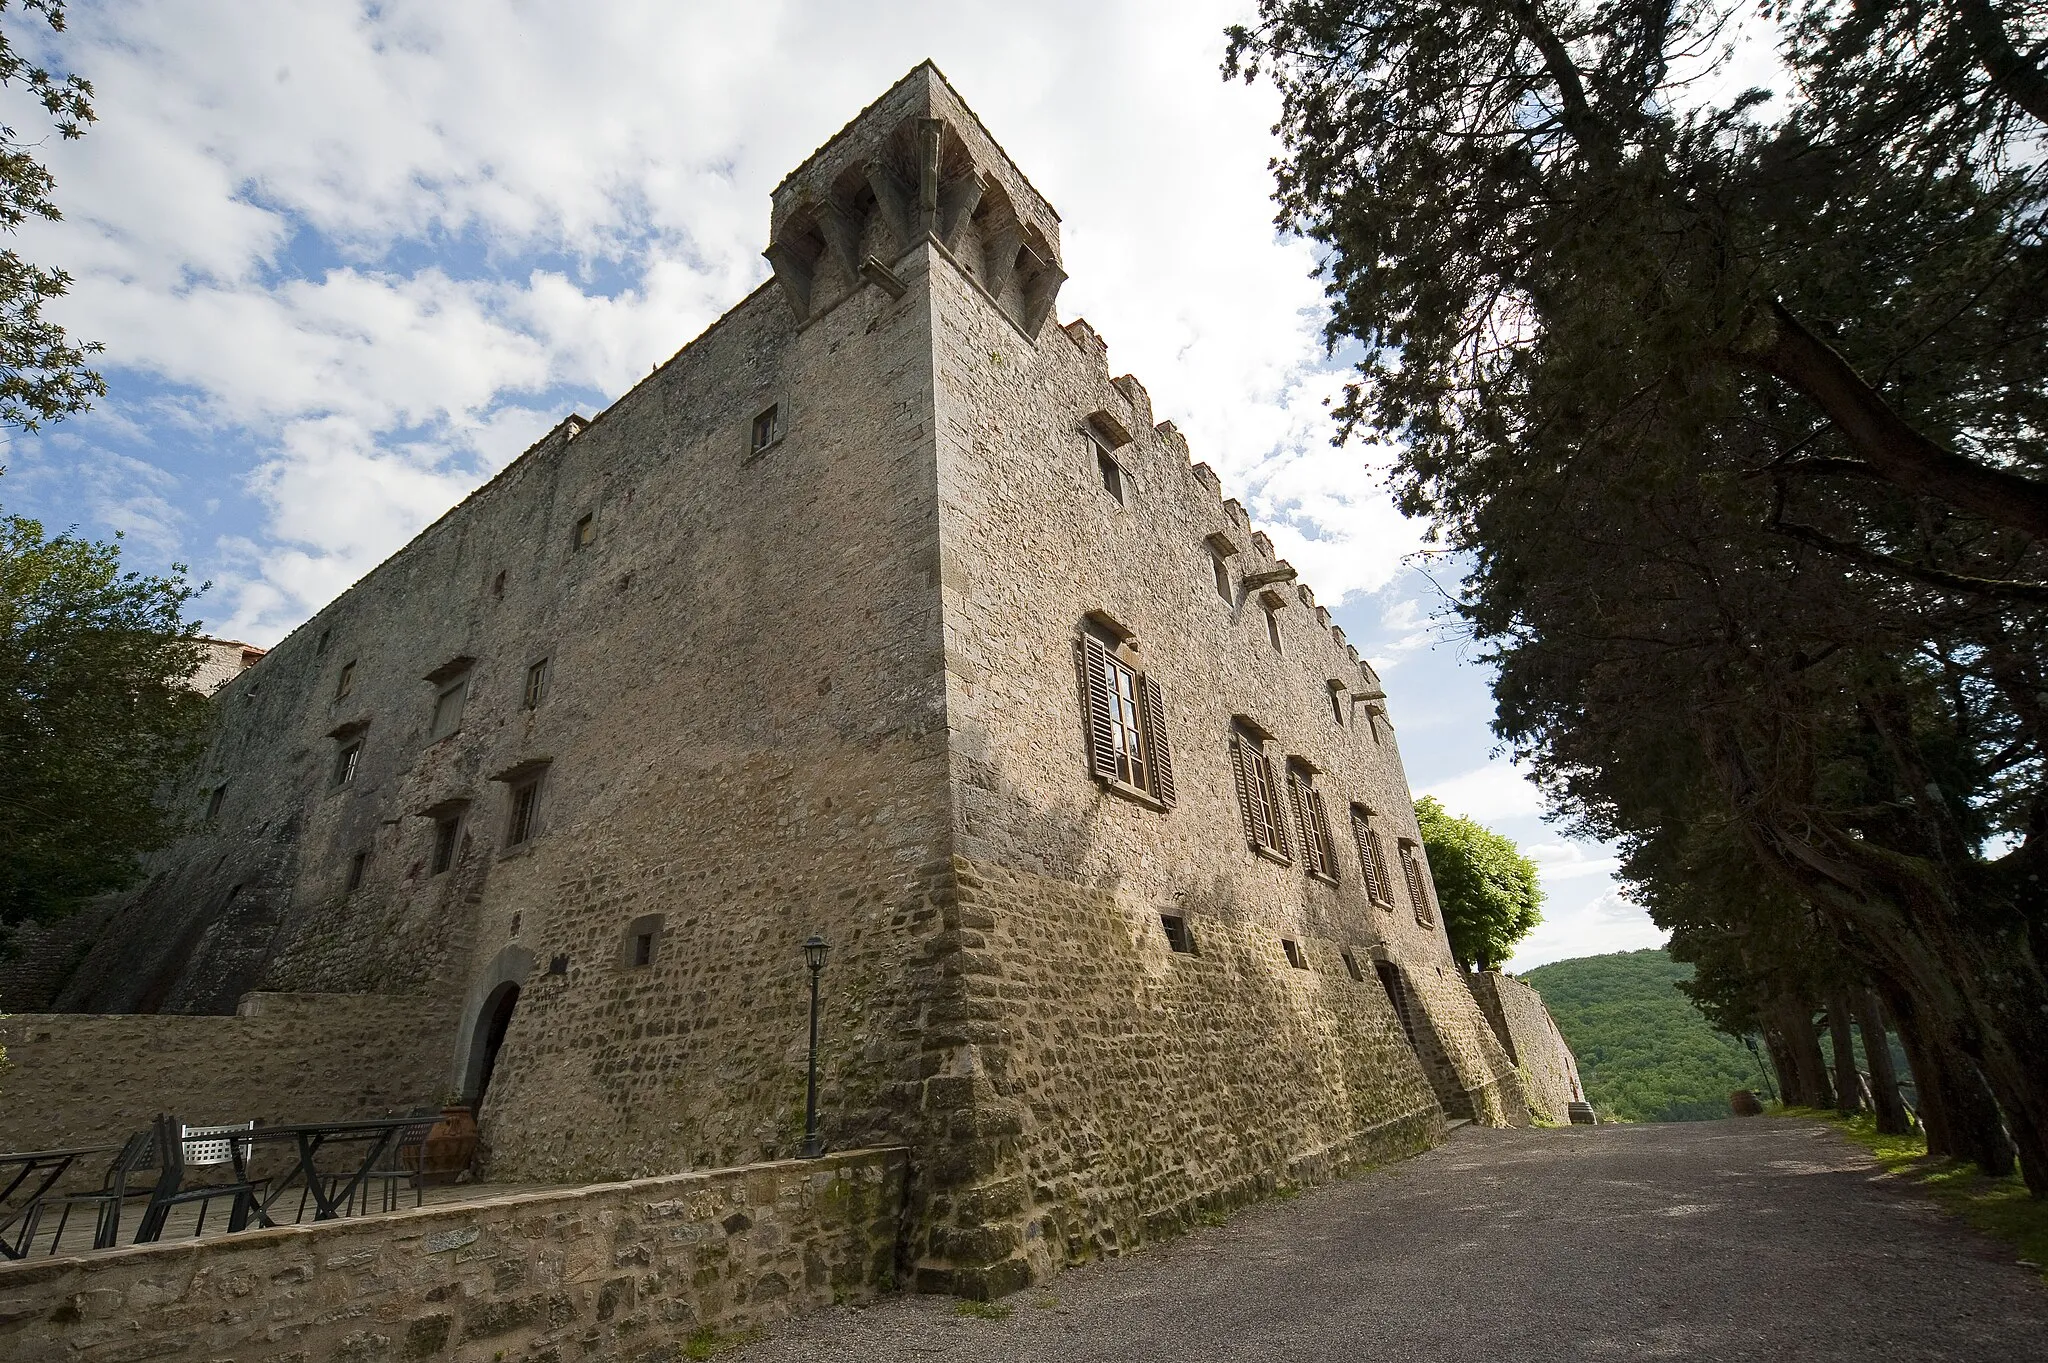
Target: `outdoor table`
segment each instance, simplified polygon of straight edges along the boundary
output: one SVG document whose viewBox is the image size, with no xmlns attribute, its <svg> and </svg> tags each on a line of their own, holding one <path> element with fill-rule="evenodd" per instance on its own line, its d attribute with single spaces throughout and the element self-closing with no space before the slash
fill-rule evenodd
<svg viewBox="0 0 2048 1363">
<path fill-rule="evenodd" d="M 227 1137 L 235 1148 L 238 1173 L 246 1177 L 244 1148 L 263 1143 L 294 1141 L 296 1146 L 296 1172 L 283 1175 L 255 1205 L 258 1222 L 264 1226 L 275 1226 L 267 1211 L 297 1178 L 302 1178 L 316 1205 L 316 1221 L 338 1218 L 368 1173 L 374 1169 L 403 1129 L 420 1123 L 420 1116 L 410 1116 L 295 1124 L 260 1125 Z M 346 1182 L 329 1191 L 316 1164 L 320 1151 L 329 1143 L 363 1142 L 366 1150 Z"/>
<path fill-rule="evenodd" d="M 19 1206 L 10 1211 L 0 1211 L 0 1258 L 17 1259 L 26 1257 L 28 1245 L 16 1246 L 9 1242 L 8 1232 L 37 1206 L 48 1192 L 80 1158 L 121 1150 L 120 1145 L 96 1145 L 75 1148 L 30 1152 L 0 1153 L 0 1179 L 6 1179 L 4 1189 L 0 1189 L 0 1209 L 5 1209 L 18 1190 L 33 1179 L 40 1178 L 33 1191 Z"/>
</svg>

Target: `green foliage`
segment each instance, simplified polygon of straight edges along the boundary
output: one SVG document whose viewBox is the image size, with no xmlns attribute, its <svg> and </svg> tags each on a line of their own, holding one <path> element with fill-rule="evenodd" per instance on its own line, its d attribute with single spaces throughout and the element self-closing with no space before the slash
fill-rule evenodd
<svg viewBox="0 0 2048 1363">
<path fill-rule="evenodd" d="M 138 854 L 163 844 L 177 831 L 177 820 L 157 802 L 162 787 L 194 757 L 209 718 L 207 700 L 185 684 L 200 657 L 182 610 L 196 593 L 180 575 L 157 577 L 121 572 L 118 544 L 91 542 L 67 535 L 46 539 L 41 524 L 19 517 L 0 517 L 0 926 L 63 913 L 92 895 L 123 887 L 136 876 Z"/>
<path fill-rule="evenodd" d="M 970 1300 L 962 1300 L 955 1305 L 955 1314 L 962 1317 L 990 1320 L 1006 1320 L 1014 1313 L 1014 1306 L 1005 1302 L 989 1302 Z"/>
<path fill-rule="evenodd" d="M 1415 810 L 1453 954 L 1466 968 L 1491 969 L 1510 959 L 1514 946 L 1541 922 L 1542 892 L 1535 864 L 1521 854 L 1513 841 L 1468 818 L 1450 815 L 1433 796 L 1416 801 Z"/>
<path fill-rule="evenodd" d="M 1731 1091 L 1745 1087 L 1767 1098 L 1754 1056 L 1739 1042 L 1716 1031 L 1677 987 L 1692 976 L 1692 967 L 1672 961 L 1663 950 L 1651 949 L 1556 962 L 1532 969 L 1520 977 L 1538 990 L 1577 1059 L 1586 1094 L 1602 1117 L 1631 1121 L 1709 1120 L 1728 1116 Z"/>
<path fill-rule="evenodd" d="M 68 292 L 71 277 L 63 270 L 39 268 L 8 248 L 0 251 L 0 424 L 27 430 L 89 408 L 92 398 L 106 394 L 101 376 L 86 366 L 86 356 L 103 350 L 100 343 L 72 344 L 62 327 L 42 316 L 43 304 Z M 75 140 L 94 119 L 91 84 L 75 74 L 60 77 L 22 56 L 4 31 L 0 31 L 0 87 L 25 90 L 41 105 L 59 136 Z M 0 127 L 0 231 L 12 231 L 30 216 L 58 222 L 62 216 L 50 196 L 55 180 L 32 153 L 33 141 L 20 138 L 12 128 Z M 22 11 L 39 14 L 53 33 L 65 31 L 65 0 L 26 0 Z M 8 10 L 7 0 L 0 0 L 0 16 Z"/>
</svg>

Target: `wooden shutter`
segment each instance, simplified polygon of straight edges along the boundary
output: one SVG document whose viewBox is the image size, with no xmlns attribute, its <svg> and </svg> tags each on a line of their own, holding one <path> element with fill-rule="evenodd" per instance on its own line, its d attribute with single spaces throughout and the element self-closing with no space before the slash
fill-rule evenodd
<svg viewBox="0 0 2048 1363">
<path fill-rule="evenodd" d="M 1285 779 L 1296 827 L 1300 830 L 1303 841 L 1302 861 L 1305 869 L 1312 874 L 1321 872 L 1320 845 L 1310 818 L 1299 775 L 1290 764 Z"/>
<path fill-rule="evenodd" d="M 1264 793 L 1264 810 L 1270 835 L 1269 845 L 1283 856 L 1291 857 L 1292 851 L 1285 820 L 1280 811 L 1279 788 L 1270 759 L 1262 750 L 1256 756 Z"/>
<path fill-rule="evenodd" d="M 1332 880 L 1338 879 L 1338 869 L 1333 838 L 1323 797 L 1319 791 L 1311 789 L 1307 796 L 1314 827 L 1314 833 L 1319 845 L 1319 871 Z"/>
<path fill-rule="evenodd" d="M 1404 841 L 1400 848 L 1404 876 L 1414 912 L 1419 922 L 1427 923 L 1429 911 L 1421 877 L 1421 867 L 1415 855 L 1413 846 Z"/>
<path fill-rule="evenodd" d="M 1361 867 L 1369 899 L 1378 903 L 1391 903 L 1377 832 L 1371 827 L 1367 818 L 1354 809 L 1352 817 L 1355 836 L 1359 849 Z"/>
<path fill-rule="evenodd" d="M 1242 737 L 1233 731 L 1230 738 L 1230 755 L 1239 803 L 1244 834 L 1249 845 L 1254 848 L 1259 847 L 1261 822 L 1255 815 L 1252 785 L 1256 778 L 1247 768 L 1248 758 Z"/>
<path fill-rule="evenodd" d="M 1162 690 L 1148 673 L 1140 679 L 1140 717 L 1143 728 L 1147 759 L 1151 778 L 1151 793 L 1168 809 L 1177 804 L 1170 743 L 1168 738 Z"/>
<path fill-rule="evenodd" d="M 1114 735 L 1108 653 L 1104 646 L 1092 636 L 1085 634 L 1082 638 L 1091 767 L 1093 774 L 1111 780 L 1117 779 L 1118 769 Z"/>
</svg>

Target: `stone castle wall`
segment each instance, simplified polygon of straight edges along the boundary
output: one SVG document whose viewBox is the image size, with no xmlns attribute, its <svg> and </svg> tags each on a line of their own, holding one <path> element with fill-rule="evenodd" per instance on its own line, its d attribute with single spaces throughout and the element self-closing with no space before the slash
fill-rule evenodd
<svg viewBox="0 0 2048 1363">
<path fill-rule="evenodd" d="M 144 1357 L 178 1363 L 266 1359 L 386 1361 L 681 1357 L 687 1345 L 702 1355 L 801 1311 L 869 1300 L 892 1285 L 907 1160 L 900 1149 L 854 1151 L 827 1157 L 561 1191 L 507 1195 L 390 1214 L 118 1249 L 87 1255 L 0 1263 L 0 1354 L 15 1363 L 123 1363 Z"/>
<path fill-rule="evenodd" d="M 1569 1104 L 1585 1098 L 1574 1056 L 1538 992 L 1522 980 L 1497 970 L 1468 975 L 1472 990 L 1522 1074 L 1532 1107 L 1547 1120 L 1563 1123 L 1569 1120 Z"/>
<path fill-rule="evenodd" d="M 428 1000 L 398 995 L 256 995 L 234 1016 L 19 1014 L 0 1018 L 0 1149 L 29 1150 L 118 1143 L 163 1112 L 195 1126 L 260 1119 L 268 1122 L 319 1121 L 407 1111 L 445 1099 L 440 1052 L 445 1044 L 429 1024 L 437 1012 Z"/>
</svg>

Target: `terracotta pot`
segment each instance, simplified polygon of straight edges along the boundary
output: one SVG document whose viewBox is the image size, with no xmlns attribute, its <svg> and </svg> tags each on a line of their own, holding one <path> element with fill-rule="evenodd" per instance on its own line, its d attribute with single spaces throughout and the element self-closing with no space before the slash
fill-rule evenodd
<svg viewBox="0 0 2048 1363">
<path fill-rule="evenodd" d="M 424 1146 L 423 1180 L 432 1183 L 452 1182 L 469 1167 L 475 1155 L 479 1133 L 472 1109 L 467 1105 L 451 1105 L 444 1108 L 440 1118 L 429 1131 Z"/>
</svg>

